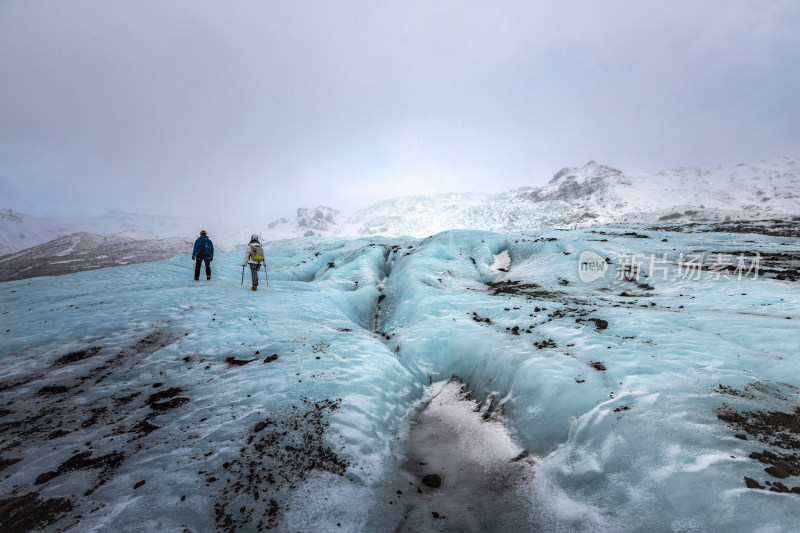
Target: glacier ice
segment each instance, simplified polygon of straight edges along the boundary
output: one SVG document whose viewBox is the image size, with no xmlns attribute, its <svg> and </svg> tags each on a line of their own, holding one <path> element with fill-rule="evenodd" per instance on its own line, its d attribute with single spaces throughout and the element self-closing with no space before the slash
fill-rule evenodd
<svg viewBox="0 0 800 533">
<path fill-rule="evenodd" d="M 776 279 L 774 272 L 754 276 L 678 276 L 680 253 L 797 257 L 797 239 L 775 236 L 618 229 L 502 233 L 450 230 L 427 238 L 302 239 L 266 243 L 270 287 L 253 293 L 240 285 L 241 250 L 215 256 L 212 281 L 193 282 L 189 255 L 158 262 L 1 283 L 0 499 L 12 508 L 25 497 L 72 507 L 53 516 L 53 531 L 212 531 L 216 529 L 302 531 L 524 530 L 529 531 L 792 531 L 800 521 L 798 494 L 746 488 L 743 477 L 776 482 L 749 453 L 779 449 L 720 420 L 718 412 L 788 411 L 798 403 L 800 292 L 795 281 Z M 588 250 L 610 261 L 606 275 L 586 284 L 579 277 L 579 255 Z M 622 258 L 663 256 L 664 276 L 634 278 Z M 448 477 L 460 445 L 471 471 Z M 439 489 L 422 484 L 422 474 L 441 475 Z M 498 458 L 512 465 L 513 483 L 497 465 Z M 781 480 L 789 487 L 800 484 L 794 476 Z M 453 478 L 474 487 L 450 486 Z"/>
</svg>

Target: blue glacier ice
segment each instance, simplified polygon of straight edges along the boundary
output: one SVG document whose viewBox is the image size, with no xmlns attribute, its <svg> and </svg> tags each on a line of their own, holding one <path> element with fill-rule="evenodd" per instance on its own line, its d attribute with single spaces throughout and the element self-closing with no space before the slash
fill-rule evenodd
<svg viewBox="0 0 800 533">
<path fill-rule="evenodd" d="M 611 227 L 599 230 L 543 231 L 504 234 L 476 231 L 448 231 L 425 238 L 303 239 L 265 243 L 268 274 L 255 293 L 240 284 L 242 250 L 215 256 L 212 281 L 193 281 L 189 254 L 164 261 L 2 283 L 0 344 L 0 498 L 13 512 L 16 500 L 41 501 L 57 509 L 37 526 L 49 531 L 521 531 L 796 531 L 800 520 L 800 494 L 770 490 L 778 480 L 789 488 L 800 485 L 800 477 L 774 478 L 749 454 L 769 449 L 791 462 L 793 452 L 746 433 L 717 416 L 722 412 L 791 412 L 800 399 L 800 292 L 796 282 L 757 272 L 692 270 L 689 254 L 703 255 L 706 266 L 743 259 L 749 268 L 758 257 L 798 252 L 797 238 L 711 233 L 687 233 Z M 608 269 L 587 282 L 579 257 L 589 250 Z M 425 474 L 439 475 L 438 488 L 421 482 Z M 755 479 L 763 488 L 747 488 L 743 477 Z"/>
</svg>

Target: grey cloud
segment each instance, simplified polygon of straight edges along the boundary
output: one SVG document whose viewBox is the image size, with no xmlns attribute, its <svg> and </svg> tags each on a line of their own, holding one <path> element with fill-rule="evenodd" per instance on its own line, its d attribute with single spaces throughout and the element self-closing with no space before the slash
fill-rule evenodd
<svg viewBox="0 0 800 533">
<path fill-rule="evenodd" d="M 799 91 L 800 8 L 796 3 L 732 1 L 651 3 L 417 2 L 390 3 L 360 2 L 33 2 L 9 0 L 0 4 L 0 185 L 4 206 L 43 214 L 55 210 L 102 212 L 111 208 L 185 215 L 208 209 L 221 216 L 244 221 L 260 211 L 267 220 L 291 214 L 297 206 L 325 204 L 348 210 L 394 195 L 463 190 L 493 191 L 542 183 L 561 167 L 592 159 L 633 171 L 800 154 Z"/>
</svg>

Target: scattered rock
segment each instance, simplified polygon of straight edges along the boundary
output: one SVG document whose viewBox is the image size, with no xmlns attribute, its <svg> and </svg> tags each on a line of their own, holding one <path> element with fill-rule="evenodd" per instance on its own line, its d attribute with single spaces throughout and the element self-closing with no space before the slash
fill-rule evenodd
<svg viewBox="0 0 800 533">
<path fill-rule="evenodd" d="M 225 363 L 231 366 L 242 366 L 257 360 L 257 358 L 249 359 L 245 360 L 243 359 L 239 359 L 232 356 L 225 359 Z"/>
<path fill-rule="evenodd" d="M 777 467 L 782 469 L 789 474 L 795 476 L 800 475 L 796 466 L 788 461 L 784 460 L 776 460 L 773 464 Z"/>
<path fill-rule="evenodd" d="M 278 354 L 272 354 L 264 359 L 264 363 L 269 363 L 277 360 L 278 358 Z"/>
<path fill-rule="evenodd" d="M 239 458 L 228 463 L 224 476 L 213 481 L 209 477 L 205 482 L 219 485 L 220 495 L 214 506 L 217 531 L 229 531 L 243 529 L 253 529 L 254 521 L 259 523 L 257 530 L 267 530 L 279 528 L 281 513 L 289 509 L 289 502 L 285 499 L 288 491 L 300 485 L 315 472 L 324 471 L 337 476 L 344 476 L 351 464 L 338 455 L 338 445 L 335 450 L 326 442 L 325 433 L 330 424 L 327 418 L 340 407 L 341 399 L 323 399 L 313 400 L 303 397 L 298 404 L 281 412 L 269 415 L 266 419 L 257 423 L 254 430 L 263 423 L 264 427 L 249 434 L 242 446 Z M 242 505 L 246 505 L 246 513 L 239 512 Z"/>
<path fill-rule="evenodd" d="M 476 312 L 473 312 L 473 314 L 472 319 L 477 322 L 482 322 L 490 324 L 493 322 L 487 317 L 483 317 L 479 316 Z"/>
<path fill-rule="evenodd" d="M 134 484 L 134 490 L 139 488 L 145 484 L 147 482 L 144 480 L 142 480 Z"/>
<path fill-rule="evenodd" d="M 794 407 L 791 412 L 771 411 L 746 412 L 740 413 L 725 409 L 717 411 L 717 417 L 730 425 L 742 430 L 747 434 L 761 441 L 786 450 L 800 450 L 800 407 Z M 771 458 L 766 450 L 761 455 L 770 459 L 779 459 L 773 454 Z M 730 394 L 729 390 L 724 390 L 725 393 Z"/>
<path fill-rule="evenodd" d="M 714 389 L 714 392 L 721 394 L 725 394 L 733 396 L 746 398 L 753 399 L 754 397 L 753 393 L 748 390 L 749 387 L 745 387 L 745 390 L 740 391 L 731 387 L 726 386 L 719 384 L 717 389 Z"/>
<path fill-rule="evenodd" d="M 789 475 L 786 471 L 781 468 L 774 465 L 767 468 L 765 468 L 765 473 L 766 472 L 772 476 L 781 479 L 789 477 Z"/>
<path fill-rule="evenodd" d="M 173 409 L 181 406 L 191 401 L 189 397 L 178 397 L 177 395 L 184 391 L 179 387 L 171 387 L 171 388 L 149 395 L 149 396 L 146 402 L 154 412 L 161 412 Z"/>
<path fill-rule="evenodd" d="M 773 482 L 772 487 L 771 486 L 770 491 L 782 493 L 786 493 L 790 492 L 789 488 L 781 482 Z"/>
<path fill-rule="evenodd" d="M 533 342 L 534 346 L 538 349 L 552 348 L 556 348 L 557 346 L 553 339 L 542 340 L 544 341 Z"/>
<path fill-rule="evenodd" d="M 161 428 L 151 423 L 147 420 L 141 420 L 135 424 L 131 427 L 131 431 L 137 433 L 140 437 L 147 435 L 152 432 Z"/>
<path fill-rule="evenodd" d="M 180 387 L 171 387 L 171 388 L 154 393 L 148 396 L 148 398 L 145 402 L 148 406 L 166 399 L 174 397 L 185 391 Z"/>
<path fill-rule="evenodd" d="M 745 483 L 748 488 L 755 489 L 760 489 L 762 488 L 759 483 L 755 480 L 751 478 L 745 476 L 744 479 Z"/>
<path fill-rule="evenodd" d="M 534 283 L 524 283 L 518 280 L 506 280 L 508 281 L 488 282 L 483 283 L 492 291 L 491 294 L 495 296 L 500 295 L 521 295 L 529 298 L 546 299 L 558 298 L 559 296 L 563 296 L 564 293 L 557 291 L 549 291 L 542 288 L 538 285 Z"/>
<path fill-rule="evenodd" d="M 54 471 L 49 471 L 38 475 L 34 482 L 35 485 L 38 485 L 46 483 L 52 479 L 58 476 L 58 473 Z"/>
<path fill-rule="evenodd" d="M 441 479 L 439 475 L 435 474 L 428 474 L 422 478 L 422 483 L 428 487 L 437 488 L 441 485 Z"/>
<path fill-rule="evenodd" d="M 517 462 L 522 460 L 528 457 L 530 453 L 526 450 L 521 451 L 518 455 L 511 459 L 511 462 Z"/>
<path fill-rule="evenodd" d="M 609 324 L 608 321 L 602 319 L 594 318 L 590 318 L 587 320 L 593 321 L 597 330 L 602 330 L 607 329 Z"/>
<path fill-rule="evenodd" d="M 151 409 L 156 412 L 161 412 L 177 408 L 191 401 L 189 397 L 177 397 L 161 402 L 156 402 L 149 405 Z"/>
<path fill-rule="evenodd" d="M 38 390 L 36 394 L 49 396 L 50 395 L 61 394 L 65 393 L 69 391 L 69 387 L 61 385 L 48 385 Z"/>
<path fill-rule="evenodd" d="M 8 459 L 1 457 L 0 458 L 0 472 L 2 472 L 6 468 L 20 461 L 22 459 L 20 458 L 12 458 Z"/>
<path fill-rule="evenodd" d="M 20 496 L 0 499 L 0 523 L 3 531 L 12 532 L 27 532 L 39 530 L 58 521 L 75 507 L 73 502 L 66 498 L 55 498 L 41 499 L 39 492 L 30 492 Z"/>
<path fill-rule="evenodd" d="M 71 352 L 55 360 L 52 364 L 54 366 L 62 366 L 92 357 L 98 353 L 102 348 L 102 346 L 97 346 Z"/>
</svg>

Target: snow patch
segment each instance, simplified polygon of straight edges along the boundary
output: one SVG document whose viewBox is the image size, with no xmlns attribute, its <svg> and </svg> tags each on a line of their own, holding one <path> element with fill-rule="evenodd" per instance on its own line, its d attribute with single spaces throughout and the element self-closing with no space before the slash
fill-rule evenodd
<svg viewBox="0 0 800 533">
<path fill-rule="evenodd" d="M 508 250 L 504 250 L 501 252 L 493 256 L 494 260 L 490 267 L 494 270 L 506 272 L 508 271 L 511 265 L 511 258 Z"/>
</svg>

